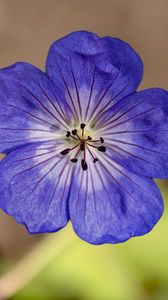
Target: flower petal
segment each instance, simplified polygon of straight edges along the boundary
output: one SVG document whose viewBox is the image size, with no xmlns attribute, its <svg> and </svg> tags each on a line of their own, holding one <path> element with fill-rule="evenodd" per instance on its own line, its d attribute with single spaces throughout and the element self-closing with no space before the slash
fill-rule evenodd
<svg viewBox="0 0 168 300">
<path fill-rule="evenodd" d="M 88 121 L 94 123 L 99 113 L 104 107 L 109 108 L 114 103 L 126 95 L 135 91 L 141 81 L 143 69 L 141 60 L 135 51 L 126 43 L 116 38 L 107 37 L 101 38 L 95 34 L 88 32 L 74 32 L 55 42 L 50 48 L 47 60 L 46 67 L 47 73 L 66 96 L 73 111 L 77 119 L 81 121 Z"/>
<path fill-rule="evenodd" d="M 157 178 L 168 178 L 168 92 L 161 89 L 155 88 L 142 91 L 134 94 L 124 99 L 110 111 L 106 112 L 99 121 L 97 125 L 100 129 L 99 134 L 103 136 L 107 145 L 107 153 L 112 159 L 121 164 L 130 171 L 146 176 Z"/>
<path fill-rule="evenodd" d="M 96 244 L 109 243 L 117 243 L 122 242 L 132 237 L 143 235 L 151 230 L 161 216 L 163 211 L 163 204 L 161 195 L 156 185 L 152 179 L 141 176 L 138 176 L 126 170 L 117 164 L 108 159 L 100 161 L 93 167 L 89 168 L 87 172 L 80 172 L 76 168 L 76 174 L 74 174 L 74 178 L 78 178 L 76 181 L 74 180 L 72 185 L 70 203 L 70 216 L 75 232 L 83 239 L 90 243 Z"/>
<path fill-rule="evenodd" d="M 67 159 L 59 155 L 60 147 L 53 143 L 47 144 L 30 145 L 21 149 L 13 151 L 5 158 L 1 161 L 0 168 L 0 206 L 7 214 L 11 215 L 20 223 L 25 225 L 30 233 L 49 232 L 56 231 L 65 226 L 69 219 L 68 204 L 67 206 L 70 189 L 71 175 L 71 171 L 70 167 L 67 163 Z"/>
<path fill-rule="evenodd" d="M 31 65 L 26 63 L 18 63 L 6 68 L 0 70 L 0 152 L 10 152 L 13 148 L 37 141 L 47 140 L 53 139 L 53 136 L 61 129 L 65 131 L 67 130 L 67 123 L 71 121 L 72 114 L 66 103 L 59 95 L 55 86 L 47 76 L 39 70 Z"/>
</svg>

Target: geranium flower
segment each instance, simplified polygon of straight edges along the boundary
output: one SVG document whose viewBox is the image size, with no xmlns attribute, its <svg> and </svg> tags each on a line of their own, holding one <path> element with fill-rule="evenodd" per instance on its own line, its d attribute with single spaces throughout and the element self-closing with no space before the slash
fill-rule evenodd
<svg viewBox="0 0 168 300">
<path fill-rule="evenodd" d="M 87 32 L 75 32 L 55 42 L 51 47 L 48 54 L 45 73 L 30 64 L 21 62 L 0 70 L 0 151 L 8 155 L 0 162 L 0 206 L 7 214 L 11 215 L 20 223 L 25 225 L 30 233 L 53 232 L 63 228 L 70 219 L 77 235 L 88 242 L 93 244 L 122 242 L 134 236 L 140 236 L 150 231 L 161 216 L 163 211 L 163 202 L 160 192 L 152 178 L 168 178 L 168 92 L 162 89 L 154 88 L 135 92 L 142 78 L 143 68 L 142 63 L 136 52 L 126 43 L 116 38 L 107 37 L 101 38 L 94 34 Z"/>
</svg>

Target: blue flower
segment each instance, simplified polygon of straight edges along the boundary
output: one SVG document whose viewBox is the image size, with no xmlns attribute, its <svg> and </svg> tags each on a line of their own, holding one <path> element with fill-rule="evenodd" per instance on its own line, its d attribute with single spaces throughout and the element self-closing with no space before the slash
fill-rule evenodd
<svg viewBox="0 0 168 300">
<path fill-rule="evenodd" d="M 168 92 L 162 89 L 154 88 L 136 92 L 138 86 L 142 78 L 143 70 L 142 62 L 136 52 L 126 43 L 116 38 L 107 37 L 101 38 L 94 34 L 87 32 L 74 32 L 54 43 L 49 50 L 45 73 L 30 64 L 21 62 L 0 70 L 0 151 L 8 155 L 0 162 L 0 206 L 7 214 L 11 215 L 20 223 L 25 225 L 30 233 L 53 232 L 63 228 L 70 219 L 77 235 L 87 242 L 95 244 L 122 242 L 134 236 L 140 236 L 150 231 L 162 215 L 163 209 L 163 203 L 161 195 L 152 178 L 168 178 Z"/>
</svg>

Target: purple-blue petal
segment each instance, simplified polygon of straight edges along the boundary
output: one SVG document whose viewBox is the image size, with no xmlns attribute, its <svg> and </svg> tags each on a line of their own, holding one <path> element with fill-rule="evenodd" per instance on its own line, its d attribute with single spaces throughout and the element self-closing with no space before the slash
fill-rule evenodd
<svg viewBox="0 0 168 300">
<path fill-rule="evenodd" d="M 88 32 L 74 32 L 54 42 L 49 51 L 46 66 L 46 72 L 62 92 L 62 93 L 66 95 L 70 105 L 77 119 L 84 121 L 91 119 L 93 123 L 96 116 L 102 109 L 105 105 L 108 109 L 112 103 L 116 102 L 126 95 L 130 94 L 136 90 L 141 80 L 143 71 L 142 63 L 136 52 L 126 43 L 116 38 L 107 37 L 101 38 L 95 34 Z"/>
<path fill-rule="evenodd" d="M 146 90 L 141 91 L 123 99 L 112 109 L 103 114 L 99 121 L 99 125 L 97 122 L 97 127 L 100 128 L 99 134 L 103 136 L 107 145 L 107 154 L 112 159 L 123 165 L 127 169 L 133 172 L 146 176 L 157 178 L 168 178 L 168 92 L 164 90 L 156 88 Z"/>
<path fill-rule="evenodd" d="M 20 147 L 29 143 L 47 140 L 49 135 L 52 139 L 53 134 L 61 128 L 66 131 L 68 127 L 67 124 L 70 119 L 71 121 L 72 114 L 68 106 L 64 100 L 59 94 L 55 86 L 52 82 L 43 72 L 31 65 L 26 63 L 17 63 L 9 67 L 0 70 L 0 152 L 9 152 L 16 147 Z"/>
<path fill-rule="evenodd" d="M 108 161 L 108 163 L 97 164 L 96 169 L 90 169 L 86 172 L 82 174 L 77 169 L 74 175 L 75 180 L 73 181 L 69 205 L 70 217 L 74 230 L 80 238 L 92 244 L 113 243 L 123 242 L 132 237 L 143 235 L 150 231 L 160 218 L 163 212 L 163 204 L 162 197 L 156 185 L 152 179 L 141 176 L 138 176 L 132 173 L 113 162 Z"/>
<path fill-rule="evenodd" d="M 5 158 L 1 161 L 0 168 L 0 208 L 8 214 L 13 216 L 18 222 L 25 225 L 30 233 L 49 232 L 56 231 L 66 225 L 69 219 L 68 204 L 68 200 L 70 188 L 71 176 L 71 171 L 67 162 L 59 153 L 59 146 L 52 142 L 49 144 L 30 145 L 21 149 L 13 151 Z"/>
</svg>

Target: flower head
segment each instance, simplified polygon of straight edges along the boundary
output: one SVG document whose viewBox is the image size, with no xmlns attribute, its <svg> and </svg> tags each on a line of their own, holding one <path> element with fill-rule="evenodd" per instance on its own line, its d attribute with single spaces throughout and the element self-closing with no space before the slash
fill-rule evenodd
<svg viewBox="0 0 168 300">
<path fill-rule="evenodd" d="M 163 211 L 163 204 L 161 195 L 152 177 L 163 178 L 168 178 L 168 91 L 156 88 L 135 92 L 142 78 L 143 69 L 141 60 L 134 50 L 126 43 L 116 38 L 105 37 L 101 38 L 94 34 L 87 32 L 74 32 L 54 43 L 49 50 L 45 73 L 27 63 L 18 63 L 0 70 L 0 151 L 8 155 L 0 162 L 0 207 L 7 213 L 11 215 L 20 223 L 25 224 L 30 233 L 49 232 L 56 231 L 63 227 L 71 220 L 75 232 L 83 239 L 93 244 L 122 242 L 134 236 L 142 235 L 150 231 L 161 216 Z"/>
</svg>

